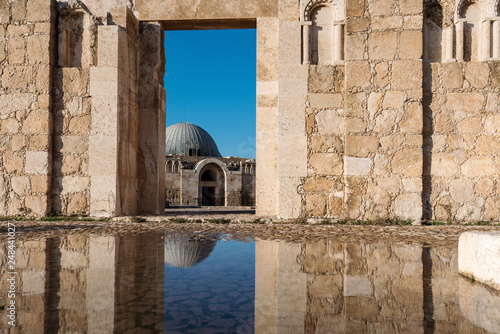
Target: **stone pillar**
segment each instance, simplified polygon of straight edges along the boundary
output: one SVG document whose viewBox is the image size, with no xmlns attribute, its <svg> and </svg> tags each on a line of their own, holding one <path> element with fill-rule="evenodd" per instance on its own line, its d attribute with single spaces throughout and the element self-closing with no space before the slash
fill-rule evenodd
<svg viewBox="0 0 500 334">
<path fill-rule="evenodd" d="M 482 22 L 482 28 L 481 26 L 482 35 L 481 33 L 482 38 L 481 43 L 482 56 L 482 60 L 487 60 L 491 58 L 491 38 L 492 34 L 491 29 L 491 22 L 490 20 L 486 20 Z"/>
<path fill-rule="evenodd" d="M 278 182 L 277 161 L 278 139 L 278 19 L 276 18 L 257 18 L 257 99 L 256 126 L 257 130 L 256 143 L 257 178 L 256 187 L 256 211 L 257 215 L 277 216 Z"/>
<path fill-rule="evenodd" d="M 450 62 L 455 61 L 454 56 L 453 58 L 454 47 L 453 49 L 454 41 L 454 27 L 452 24 L 452 26 L 445 28 L 445 62 Z"/>
<path fill-rule="evenodd" d="M 498 19 L 493 22 L 493 31 L 492 35 L 493 41 L 493 58 L 496 59 L 500 59 L 500 19 Z"/>
<path fill-rule="evenodd" d="M 278 171 L 278 216 L 282 218 L 298 218 L 301 213 L 301 195 L 297 192 L 302 178 L 307 176 L 307 138 L 305 130 L 305 107 L 307 98 L 308 66 L 301 63 L 301 22 L 292 15 L 291 10 L 287 5 L 280 10 L 280 17 L 278 31 L 279 42 L 278 47 L 278 92 L 278 127 L 277 131 L 278 137 L 278 159 L 277 163 Z M 281 1 L 278 6 L 283 6 Z"/>
<path fill-rule="evenodd" d="M 163 80 L 165 67 L 164 44 L 163 46 L 164 36 L 163 29 L 159 23 L 143 22 L 141 26 L 141 31 L 138 37 L 139 47 L 139 80 L 140 84 L 138 89 L 139 127 L 138 172 L 138 209 L 139 213 L 158 214 L 164 212 L 165 200 L 165 175 L 163 171 L 165 162 L 165 152 L 166 92 L 163 86 Z"/>
<path fill-rule="evenodd" d="M 456 25 L 456 60 L 460 62 L 464 62 L 464 21 L 458 21 Z"/>
<path fill-rule="evenodd" d="M 302 43 L 303 47 L 303 64 L 310 64 L 310 54 L 311 56 L 310 47 L 310 37 L 312 22 L 308 21 L 302 23 L 303 39 Z"/>
<path fill-rule="evenodd" d="M 91 178 L 90 201 L 90 215 L 95 216 L 111 216 L 123 214 L 135 214 L 137 210 L 137 142 L 138 138 L 137 123 L 137 34 L 138 22 L 127 7 L 118 7 L 113 10 L 113 22 L 118 25 L 98 26 L 98 65 L 90 69 L 90 93 L 92 97 L 92 112 L 91 133 L 89 137 L 89 174 Z"/>
<path fill-rule="evenodd" d="M 343 23 L 341 22 L 335 22 L 334 27 L 334 33 L 333 54 L 333 59 L 334 63 L 338 63 L 342 61 L 343 59 Z"/>
</svg>

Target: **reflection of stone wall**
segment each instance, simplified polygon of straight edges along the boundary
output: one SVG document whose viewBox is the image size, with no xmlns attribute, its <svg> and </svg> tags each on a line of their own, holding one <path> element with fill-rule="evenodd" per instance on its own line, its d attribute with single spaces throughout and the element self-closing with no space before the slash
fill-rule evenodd
<svg viewBox="0 0 500 334">
<path fill-rule="evenodd" d="M 490 326 L 496 314 L 493 310 L 479 320 L 477 310 L 480 305 L 476 303 L 475 318 L 473 322 L 465 311 L 461 315 L 462 299 L 459 295 L 459 276 L 457 272 L 457 249 L 443 247 L 425 248 L 420 245 L 404 244 L 382 244 L 338 243 L 334 241 L 323 241 L 299 245 L 289 244 L 282 242 L 256 241 L 256 299 L 255 303 L 256 331 L 261 330 L 267 333 L 291 332 L 298 333 L 359 333 L 370 332 L 393 333 L 426 332 L 430 330 L 446 333 L 484 333 L 480 327 Z M 484 305 L 498 303 L 500 299 L 488 298 Z"/>
<path fill-rule="evenodd" d="M 153 333 L 162 332 L 163 302 L 163 244 L 159 234 L 129 237 L 100 236 L 72 234 L 64 237 L 29 241 L 17 241 L 16 258 L 17 286 L 16 299 L 17 327 L 24 333 L 35 333 L 44 331 L 49 333 L 72 332 L 107 333 L 146 328 Z M 8 288 L 6 262 L 7 257 L 5 243 L 0 246 L 0 301 L 6 304 Z M 9 328 L 6 316 L 0 320 L 0 330 Z"/>
</svg>

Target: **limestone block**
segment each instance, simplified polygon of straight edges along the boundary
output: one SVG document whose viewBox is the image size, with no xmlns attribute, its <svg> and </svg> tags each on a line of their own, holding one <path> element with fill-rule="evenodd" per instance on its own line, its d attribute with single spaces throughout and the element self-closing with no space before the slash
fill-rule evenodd
<svg viewBox="0 0 500 334">
<path fill-rule="evenodd" d="M 49 199 L 48 201 L 48 196 L 44 195 L 42 196 L 27 196 L 25 200 L 25 207 L 30 210 L 31 210 L 32 213 L 36 215 L 41 216 L 47 215 L 50 210 Z"/>
<path fill-rule="evenodd" d="M 68 128 L 68 131 L 73 134 L 79 134 L 86 135 L 90 134 L 90 123 L 91 117 L 89 116 L 83 116 L 81 117 L 75 117 L 71 119 L 70 120 Z"/>
<path fill-rule="evenodd" d="M 24 37 L 16 37 L 12 38 L 9 38 L 7 48 L 8 46 L 8 56 L 9 64 L 23 64 L 25 59 L 26 50 Z"/>
<path fill-rule="evenodd" d="M 379 186 L 389 192 L 390 194 L 395 195 L 399 194 L 401 187 L 401 183 L 399 178 L 394 177 L 391 177 L 387 178 L 377 178 L 376 181 Z M 408 179 L 411 180 L 416 180 L 414 179 Z M 405 181 L 404 179 L 403 182 Z"/>
<path fill-rule="evenodd" d="M 388 16 L 382 17 L 378 16 L 372 17 L 371 26 L 373 31 L 374 30 L 397 29 L 401 27 L 403 23 L 403 17 L 399 15 L 395 15 L 393 16 Z"/>
<path fill-rule="evenodd" d="M 482 119 L 479 117 L 470 117 L 472 118 L 467 118 L 461 121 L 457 124 L 457 130 L 462 133 L 478 133 L 482 132 Z"/>
<path fill-rule="evenodd" d="M 474 200 L 474 186 L 473 182 L 469 179 L 456 179 L 451 182 L 450 187 L 450 192 L 453 199 L 454 200 L 460 203 L 470 202 L 470 201 Z"/>
<path fill-rule="evenodd" d="M 75 193 L 82 192 L 86 191 L 88 187 L 89 183 L 89 178 L 82 176 L 65 176 L 63 177 L 58 177 L 54 179 L 55 188 L 59 188 L 61 189 L 56 189 L 57 193 L 62 194 L 62 195 Z"/>
<path fill-rule="evenodd" d="M 26 158 L 25 173 L 32 174 L 41 174 L 46 175 L 49 171 L 49 153 L 45 151 L 26 151 Z"/>
<path fill-rule="evenodd" d="M 49 123 L 50 115 L 48 110 L 35 110 L 30 112 L 28 116 L 23 123 L 22 130 L 23 128 L 23 133 L 28 134 L 49 134 Z"/>
<path fill-rule="evenodd" d="M 35 35 L 28 37 L 27 48 L 27 53 L 28 59 L 30 64 L 39 64 L 37 63 L 49 64 L 51 55 L 50 56 L 51 46 L 50 39 L 50 35 Z"/>
<path fill-rule="evenodd" d="M 370 60 L 390 60 L 395 58 L 397 47 L 397 33 L 393 31 L 383 31 L 381 32 L 375 32 L 371 33 L 368 37 L 368 55 Z"/>
<path fill-rule="evenodd" d="M 454 128 L 454 123 L 449 113 L 441 113 L 437 115 L 436 115 L 434 119 L 434 129 L 435 133 L 447 133 L 451 132 Z"/>
<path fill-rule="evenodd" d="M 372 296 L 372 286 L 370 281 L 368 277 L 358 276 L 352 276 L 346 275 L 344 281 L 344 297 L 357 296 Z"/>
<path fill-rule="evenodd" d="M 313 152 L 317 152 L 319 151 L 337 153 L 343 153 L 344 149 L 342 139 L 338 136 L 318 135 L 314 135 L 310 137 L 309 151 Z"/>
<path fill-rule="evenodd" d="M 307 176 L 307 136 L 280 136 L 278 146 L 278 173 L 280 176 L 297 177 L 303 177 Z"/>
<path fill-rule="evenodd" d="M 278 184 L 278 216 L 282 218 L 288 219 L 293 218 L 297 218 L 301 215 L 302 211 L 301 204 L 302 197 L 297 190 L 302 180 L 298 177 L 279 177 Z"/>
<path fill-rule="evenodd" d="M 47 151 L 49 148 L 49 138 L 47 134 L 42 134 L 44 135 L 31 135 L 29 141 L 28 147 L 30 151 Z"/>
<path fill-rule="evenodd" d="M 422 217 L 422 199 L 420 194 L 408 193 L 397 196 L 393 204 L 394 212 L 398 218 L 403 219 L 420 220 Z"/>
<path fill-rule="evenodd" d="M 48 21 L 52 18 L 51 11 L 51 6 L 52 2 L 43 0 L 29 0 L 27 8 L 27 12 L 26 19 L 29 21 Z"/>
<path fill-rule="evenodd" d="M 363 133 L 366 131 L 367 125 L 366 121 L 362 119 L 358 118 L 346 118 L 344 121 L 346 132 L 351 133 Z"/>
<path fill-rule="evenodd" d="M 500 196 L 492 196 L 487 198 L 485 202 L 484 213 L 484 219 L 491 220 L 498 220 L 500 216 Z"/>
<path fill-rule="evenodd" d="M 342 211 L 343 205 L 343 198 L 336 197 L 332 194 L 329 195 L 328 204 L 328 213 L 330 217 L 339 217 Z"/>
<path fill-rule="evenodd" d="M 2 79 L 2 86 L 8 89 L 13 90 L 17 89 L 26 90 L 30 84 L 34 81 L 33 78 L 33 72 L 31 66 L 11 66 L 5 68 L 3 72 Z"/>
<path fill-rule="evenodd" d="M 476 150 L 477 154 L 484 155 L 490 155 L 494 154 L 495 155 L 500 153 L 500 147 L 499 136 L 485 135 L 477 138 L 476 145 Z"/>
<path fill-rule="evenodd" d="M 301 33 L 302 29 L 301 24 L 298 20 L 294 22 L 286 22 L 280 21 L 279 26 L 279 45 L 278 50 L 279 64 L 301 64 L 302 51 L 301 42 Z"/>
<path fill-rule="evenodd" d="M 117 148 L 116 137 L 100 135 L 98 136 L 89 136 L 89 173 L 93 176 L 114 176 L 117 172 L 116 168 L 117 162 Z"/>
<path fill-rule="evenodd" d="M 347 135 L 345 141 L 346 139 L 345 146 L 345 151 L 347 155 L 354 157 L 359 157 L 364 158 L 368 157 L 371 153 L 375 153 L 379 147 L 379 139 L 374 136 L 361 136 Z"/>
<path fill-rule="evenodd" d="M 352 94 L 346 94 L 345 96 L 346 104 L 345 102 L 346 107 L 345 114 L 346 117 L 363 117 L 366 106 L 367 97 L 366 93 L 356 93 Z"/>
<path fill-rule="evenodd" d="M 370 173 L 372 165 L 372 159 L 368 158 L 345 157 L 344 156 L 345 173 L 343 174 L 348 175 L 358 176 L 367 175 Z"/>
<path fill-rule="evenodd" d="M 352 34 L 345 36 L 345 59 L 350 61 L 354 61 L 365 60 L 365 54 L 367 35 L 366 33 L 360 33 L 356 34 Z"/>
<path fill-rule="evenodd" d="M 307 194 L 306 197 L 306 212 L 308 216 L 322 217 L 326 215 L 327 213 L 327 197 L 326 195 L 314 194 Z"/>
<path fill-rule="evenodd" d="M 370 22 L 369 18 L 365 17 L 359 17 L 355 18 L 350 18 L 350 19 L 346 21 L 346 24 L 345 29 L 347 33 L 351 33 L 358 32 L 366 31 L 370 23 Z M 355 36 L 350 34 L 346 36 L 346 41 L 348 36 Z M 352 58 L 347 58 L 350 59 Z"/>
<path fill-rule="evenodd" d="M 488 84 L 490 71 L 487 63 L 483 62 L 468 62 L 465 68 L 465 79 L 469 82 L 472 87 L 477 88 L 484 88 Z"/>
<path fill-rule="evenodd" d="M 44 175 L 31 175 L 30 178 L 31 187 L 31 191 L 34 193 L 42 192 L 46 192 L 48 188 L 48 183 L 49 179 L 48 176 Z"/>
<path fill-rule="evenodd" d="M 317 175 L 342 175 L 343 169 L 343 165 L 342 158 L 339 154 L 329 153 L 315 153 L 311 155 L 309 162 Z"/>
<path fill-rule="evenodd" d="M 422 56 L 422 43 L 416 43 L 415 41 L 422 40 L 422 32 L 418 30 L 412 31 L 402 31 L 400 37 L 400 46 L 399 55 L 400 59 L 420 59 Z"/>
<path fill-rule="evenodd" d="M 375 71 L 376 73 L 374 79 L 374 85 L 377 87 L 381 88 L 386 86 L 389 82 L 389 66 L 387 62 L 379 62 L 375 67 Z"/>
<path fill-rule="evenodd" d="M 47 65 L 42 65 L 38 64 L 36 68 L 35 87 L 40 93 L 50 93 L 52 88 L 51 86 L 52 78 L 52 73 L 51 66 Z"/>
<path fill-rule="evenodd" d="M 420 178 L 413 178 L 409 179 L 402 179 L 403 186 L 406 192 L 417 193 L 422 192 L 422 179 Z"/>
<path fill-rule="evenodd" d="M 399 0 L 399 5 L 400 13 L 407 15 L 412 14 L 417 14 L 422 13 L 423 9 L 423 3 L 419 1 L 407 0 Z"/>
<path fill-rule="evenodd" d="M 319 134 L 337 134 L 339 135 L 344 134 L 344 117 L 340 115 L 338 111 L 334 110 L 323 110 L 318 113 L 315 118 L 317 123 L 318 129 Z"/>
<path fill-rule="evenodd" d="M 83 154 L 87 152 L 87 146 L 88 148 L 87 140 L 87 136 L 77 136 L 70 135 L 66 136 L 61 136 L 55 140 L 55 150 L 61 153 L 78 154 Z"/>
<path fill-rule="evenodd" d="M 380 109 L 382 105 L 383 99 L 383 94 L 378 92 L 371 92 L 368 98 L 367 110 L 372 118 Z"/>
<path fill-rule="evenodd" d="M 24 161 L 23 156 L 18 153 L 15 153 L 10 151 L 6 151 L 3 155 L 3 164 L 5 168 L 5 171 L 9 174 L 19 174 L 23 171 L 24 165 Z"/>
<path fill-rule="evenodd" d="M 8 0 L 1 0 L 0 3 L 0 23 L 8 23 L 10 19 L 9 14 L 9 5 L 10 5 Z"/>
<path fill-rule="evenodd" d="M 493 62 L 489 65 L 491 65 L 491 85 L 494 87 L 500 87 L 500 63 L 496 62 Z"/>
<path fill-rule="evenodd" d="M 394 14 L 395 13 L 396 5 L 396 1 L 394 0 L 370 0 L 369 3 L 369 11 L 371 15 L 376 16 L 388 15 L 389 16 Z"/>
<path fill-rule="evenodd" d="M 86 78 L 88 72 L 76 67 L 64 67 L 55 69 L 56 76 L 55 80 L 61 82 L 61 90 L 66 93 L 69 93 L 77 95 L 84 95 L 87 90 L 87 85 Z M 105 69 L 99 69 L 94 66 L 91 70 L 91 74 L 97 70 L 105 72 L 102 75 L 111 74 L 103 71 Z M 103 90 L 106 87 L 102 87 Z"/>
<path fill-rule="evenodd" d="M 116 181 L 116 177 L 112 176 L 91 176 L 90 201 L 90 215 L 98 217 L 108 217 L 114 215 L 116 211 L 116 194 L 117 188 Z"/>
<path fill-rule="evenodd" d="M 311 177 L 306 179 L 304 183 L 303 188 L 306 192 L 324 192 L 328 193 L 333 191 L 334 187 L 334 180 L 322 177 Z"/>
<path fill-rule="evenodd" d="M 423 129 L 423 113 L 422 106 L 418 103 L 411 103 L 405 112 L 404 119 L 399 123 L 400 131 L 404 133 L 408 133 L 421 134 Z"/>
<path fill-rule="evenodd" d="M 387 91 L 383 99 L 383 108 L 386 109 L 390 108 L 399 109 L 403 108 L 405 100 L 406 100 L 406 95 L 404 92 L 396 91 Z"/>
<path fill-rule="evenodd" d="M 449 93 L 447 97 L 446 107 L 448 110 L 455 111 L 476 112 L 482 109 L 482 107 L 485 101 L 485 98 L 483 94 L 478 92 L 467 92 L 465 93 Z"/>
<path fill-rule="evenodd" d="M 364 16 L 366 7 L 365 2 L 366 4 L 366 0 L 353 0 L 355 1 L 350 1 L 346 2 L 346 16 L 351 17 L 355 17 Z"/>
<path fill-rule="evenodd" d="M 467 277 L 474 277 L 475 280 L 488 285 L 500 291 L 500 232 L 483 232 L 475 231 L 473 232 L 466 232 L 461 235 L 459 239 L 458 260 L 458 267 L 459 273 Z"/>
<path fill-rule="evenodd" d="M 484 126 L 485 132 L 490 134 L 497 133 L 500 131 L 500 115 L 494 115 L 486 118 L 484 122 Z"/>
<path fill-rule="evenodd" d="M 346 88 L 351 89 L 355 87 L 365 87 L 365 88 L 369 86 L 371 76 L 370 67 L 368 62 L 360 61 L 351 61 L 346 63 Z"/>
<path fill-rule="evenodd" d="M 0 121 L 2 134 L 3 133 L 8 134 L 13 134 L 18 132 L 19 128 L 19 123 L 16 119 L 10 118 L 3 121 Z"/>
<path fill-rule="evenodd" d="M 449 63 L 442 63 L 442 69 L 441 73 L 443 86 L 448 89 L 452 89 L 461 88 L 463 84 L 462 65 L 463 64 L 451 62 Z"/>
<path fill-rule="evenodd" d="M 463 164 L 461 169 L 463 176 L 470 177 L 494 175 L 495 169 L 493 164 L 493 160 L 489 157 L 472 156 Z"/>
<path fill-rule="evenodd" d="M 343 99 L 341 94 L 309 94 L 308 99 L 309 97 L 310 104 L 312 108 L 322 109 L 329 108 L 342 108 L 343 106 L 343 102 L 342 104 Z"/>
<path fill-rule="evenodd" d="M 392 169 L 394 173 L 399 173 L 406 176 L 422 176 L 423 158 L 422 150 L 418 148 L 413 149 L 406 149 L 400 150 L 396 152 L 392 161 Z"/>
<path fill-rule="evenodd" d="M 17 195 L 22 196 L 26 195 L 29 192 L 30 188 L 29 178 L 26 176 L 13 176 L 11 179 L 11 184 L 12 188 Z"/>
<path fill-rule="evenodd" d="M 257 81 L 270 82 L 278 80 L 278 19 L 272 18 L 259 18 L 257 21 Z"/>
<path fill-rule="evenodd" d="M 422 65 L 421 61 L 417 60 L 394 60 L 392 68 L 392 81 L 391 88 L 397 90 L 408 90 L 420 88 L 422 84 Z"/>
<path fill-rule="evenodd" d="M 11 149 L 14 151 L 18 151 L 23 150 L 26 146 L 26 137 L 23 135 L 13 135 L 11 141 Z"/>
<path fill-rule="evenodd" d="M 45 270 L 37 269 L 31 270 L 25 270 L 21 273 L 22 291 L 22 295 L 29 295 L 44 294 L 45 290 Z"/>
</svg>

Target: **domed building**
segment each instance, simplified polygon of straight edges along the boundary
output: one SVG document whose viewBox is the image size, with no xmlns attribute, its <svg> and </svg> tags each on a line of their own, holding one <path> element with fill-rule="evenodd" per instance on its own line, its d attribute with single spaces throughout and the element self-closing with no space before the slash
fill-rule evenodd
<svg viewBox="0 0 500 334">
<path fill-rule="evenodd" d="M 215 142 L 208 132 L 194 124 L 184 122 L 171 125 L 166 130 L 166 154 L 165 177 L 166 207 L 181 206 L 255 206 L 255 160 L 235 157 L 222 157 Z"/>
</svg>

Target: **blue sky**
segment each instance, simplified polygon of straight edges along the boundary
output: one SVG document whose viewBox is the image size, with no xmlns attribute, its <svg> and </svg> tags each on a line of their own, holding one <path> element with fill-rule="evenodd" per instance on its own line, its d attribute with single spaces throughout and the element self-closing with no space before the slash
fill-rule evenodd
<svg viewBox="0 0 500 334">
<path fill-rule="evenodd" d="M 167 94 L 166 126 L 184 121 L 184 110 L 186 106 L 186 121 L 202 127 L 213 137 L 222 156 L 237 156 L 247 158 L 255 158 L 256 77 L 256 34 L 255 29 L 237 30 L 165 31 L 166 70 L 164 81 Z"/>
</svg>

